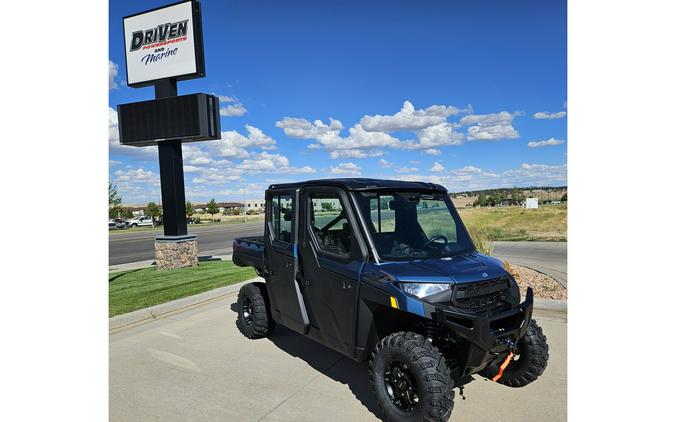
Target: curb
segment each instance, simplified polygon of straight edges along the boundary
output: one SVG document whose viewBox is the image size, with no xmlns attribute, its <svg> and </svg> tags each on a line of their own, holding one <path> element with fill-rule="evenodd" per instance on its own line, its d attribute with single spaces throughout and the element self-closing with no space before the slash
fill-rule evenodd
<svg viewBox="0 0 675 422">
<path fill-rule="evenodd" d="M 533 268 L 527 265 L 519 264 L 514 262 L 514 264 L 531 270 L 551 278 L 566 289 L 567 289 L 567 287 L 566 283 L 562 282 L 552 275 L 546 273 L 542 271 L 535 268 Z"/>
<path fill-rule="evenodd" d="M 542 299 L 534 298 L 534 310 L 549 311 L 567 313 L 567 302 L 562 300 Z"/>
<path fill-rule="evenodd" d="M 252 282 L 265 282 L 262 277 L 255 278 L 183 298 L 141 309 L 109 318 L 109 335 L 150 322 L 172 316 L 224 298 L 230 296 L 235 295 L 244 284 Z M 534 298 L 534 309 L 537 310 L 567 313 L 567 303 L 563 301 L 546 299 L 540 299 Z"/>
</svg>

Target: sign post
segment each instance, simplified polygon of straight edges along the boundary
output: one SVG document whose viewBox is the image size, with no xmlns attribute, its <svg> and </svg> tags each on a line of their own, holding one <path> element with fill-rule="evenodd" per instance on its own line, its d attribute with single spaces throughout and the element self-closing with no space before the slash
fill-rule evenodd
<svg viewBox="0 0 675 422">
<path fill-rule="evenodd" d="M 177 96 L 177 81 L 205 76 L 200 3 L 194 0 L 176 3 L 123 18 L 127 80 L 128 85 L 134 88 L 154 86 L 155 100 L 118 105 L 118 115 L 121 144 L 135 146 L 157 145 L 158 149 L 163 213 L 164 234 L 155 238 L 155 255 L 158 270 L 198 265 L 196 236 L 188 234 L 185 210 L 185 198 L 182 143 L 216 139 L 220 139 L 219 101 L 216 97 L 204 94 Z"/>
</svg>

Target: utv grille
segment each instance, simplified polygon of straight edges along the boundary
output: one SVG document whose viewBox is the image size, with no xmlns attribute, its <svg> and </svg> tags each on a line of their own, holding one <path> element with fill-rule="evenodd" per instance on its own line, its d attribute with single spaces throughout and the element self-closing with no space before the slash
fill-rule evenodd
<svg viewBox="0 0 675 422">
<path fill-rule="evenodd" d="M 453 305 L 459 308 L 464 308 L 473 311 L 488 311 L 503 305 L 508 293 L 509 285 L 509 281 L 506 277 L 495 279 L 482 281 L 463 284 L 458 285 L 455 289 L 453 299 Z"/>
</svg>

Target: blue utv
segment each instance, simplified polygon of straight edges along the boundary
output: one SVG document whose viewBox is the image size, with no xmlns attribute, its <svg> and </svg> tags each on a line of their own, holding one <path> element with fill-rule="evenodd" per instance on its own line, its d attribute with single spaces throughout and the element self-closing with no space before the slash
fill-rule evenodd
<svg viewBox="0 0 675 422">
<path fill-rule="evenodd" d="M 388 421 L 447 421 L 452 411 L 455 387 L 461 389 L 476 374 L 510 387 L 522 387 L 536 380 L 547 367 L 548 346 L 542 330 L 532 318 L 533 292 L 529 287 L 522 303 L 518 286 L 501 261 L 477 251 L 445 188 L 438 184 L 357 178 L 323 180 L 271 185 L 265 193 L 266 205 L 264 236 L 240 238 L 234 241 L 233 262 L 240 266 L 252 266 L 265 281 L 246 284 L 239 292 L 237 326 L 247 338 L 267 337 L 279 323 L 357 361 L 369 360 L 371 389 Z"/>
</svg>

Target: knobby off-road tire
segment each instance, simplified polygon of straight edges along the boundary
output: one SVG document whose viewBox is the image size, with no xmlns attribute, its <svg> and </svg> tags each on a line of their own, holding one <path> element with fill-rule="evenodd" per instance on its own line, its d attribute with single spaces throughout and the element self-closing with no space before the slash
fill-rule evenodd
<svg viewBox="0 0 675 422">
<path fill-rule="evenodd" d="M 251 339 L 257 339 L 267 337 L 272 331 L 275 325 L 269 310 L 269 302 L 267 294 L 266 287 L 263 283 L 248 283 L 241 287 L 238 296 L 238 316 L 236 324 L 240 332 L 245 336 Z"/>
<path fill-rule="evenodd" d="M 385 421 L 402 422 L 422 421 L 427 422 L 444 422 L 448 420 L 453 409 L 454 385 L 444 358 L 435 346 L 421 335 L 411 332 L 397 332 L 382 339 L 375 347 L 370 358 L 369 369 L 371 388 L 385 416 Z M 401 374 L 401 368 L 407 375 L 404 385 L 415 384 L 413 399 L 414 405 L 410 410 L 406 408 L 411 401 L 403 398 L 403 407 L 400 400 L 395 404 L 397 393 L 401 392 L 401 378 L 394 375 Z"/>
<path fill-rule="evenodd" d="M 546 337 L 543 332 L 534 319 L 532 319 L 525 334 L 517 343 L 518 354 L 505 369 L 502 376 L 497 382 L 510 387 L 523 387 L 535 381 L 544 371 L 547 365 L 549 354 L 549 349 Z M 490 379 L 498 373 L 498 365 L 489 367 L 484 372 L 484 376 Z"/>
</svg>

